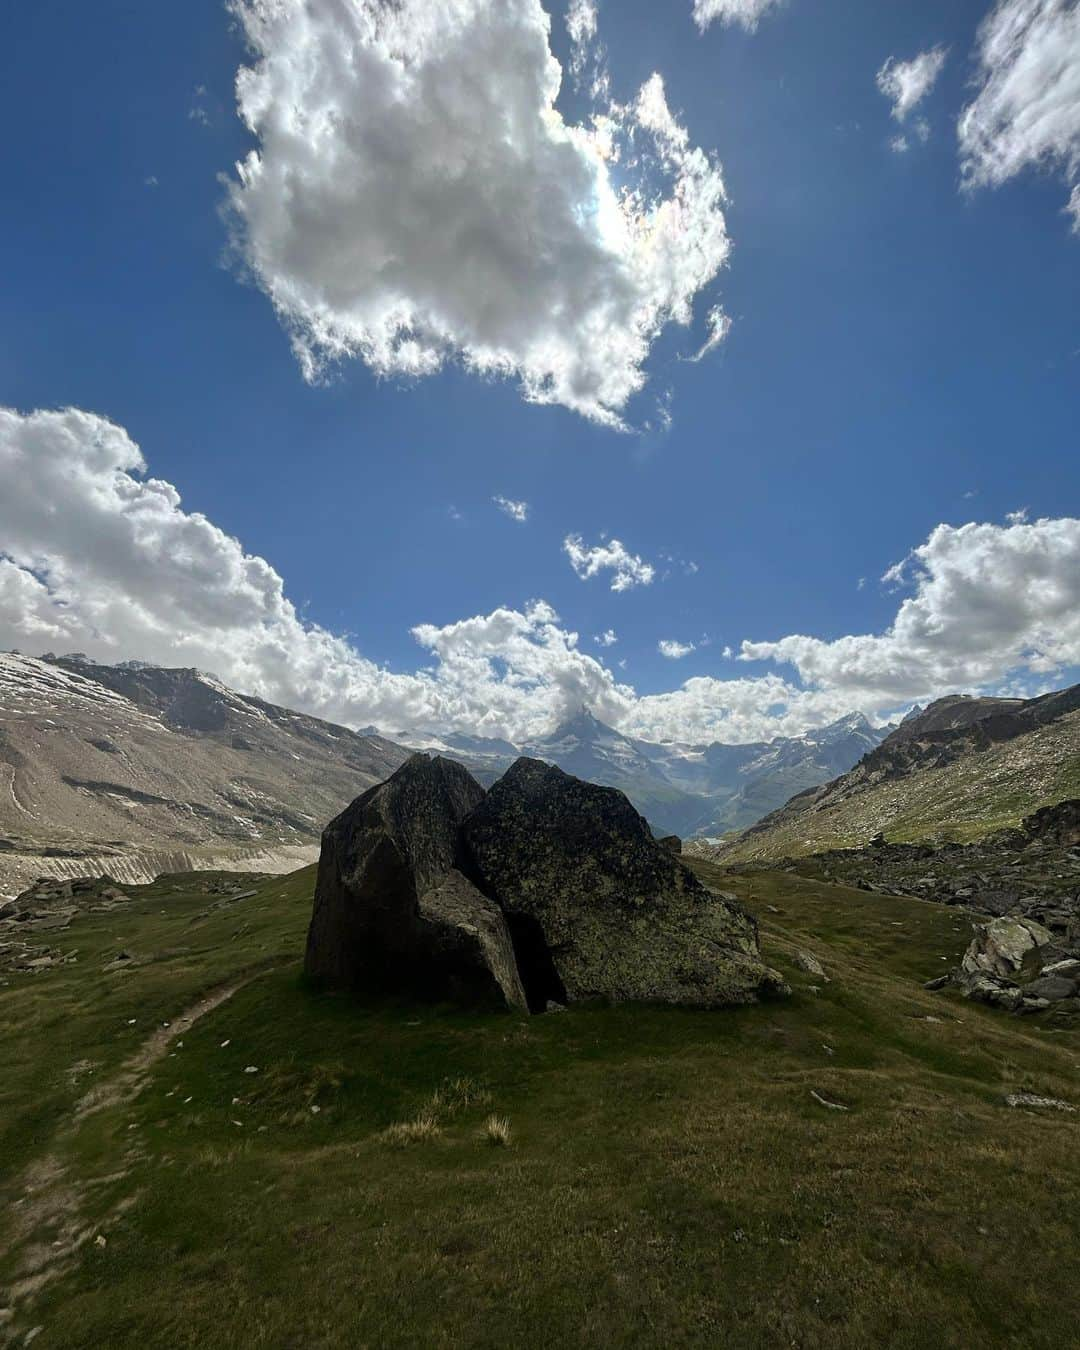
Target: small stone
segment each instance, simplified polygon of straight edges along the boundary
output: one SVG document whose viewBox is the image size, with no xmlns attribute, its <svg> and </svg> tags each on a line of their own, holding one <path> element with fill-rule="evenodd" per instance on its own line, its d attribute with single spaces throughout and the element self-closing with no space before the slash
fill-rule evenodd
<svg viewBox="0 0 1080 1350">
<path fill-rule="evenodd" d="M 311 1114 L 315 1115 L 319 1114 L 321 1110 L 320 1106 L 316 1105 L 311 1105 L 310 1110 Z"/>
<path fill-rule="evenodd" d="M 95 1245 L 99 1248 L 104 1248 L 107 1244 L 107 1240 L 104 1235 L 98 1234 L 95 1238 Z"/>
<path fill-rule="evenodd" d="M 795 964 L 804 972 L 828 982 L 828 978 L 820 962 L 810 953 L 804 950 L 798 950 L 795 955 Z"/>
<path fill-rule="evenodd" d="M 227 1048 L 231 1043 L 230 1039 L 226 1039 L 221 1043 L 220 1048 Z"/>
<path fill-rule="evenodd" d="M 244 1074 L 257 1074 L 259 1071 L 258 1066 L 250 1065 L 245 1067 Z"/>
</svg>

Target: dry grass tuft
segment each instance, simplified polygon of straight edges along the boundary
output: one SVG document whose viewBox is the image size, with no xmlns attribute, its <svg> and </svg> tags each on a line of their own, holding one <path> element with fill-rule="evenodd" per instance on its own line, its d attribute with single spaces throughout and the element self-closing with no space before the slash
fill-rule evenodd
<svg viewBox="0 0 1080 1350">
<path fill-rule="evenodd" d="M 386 1128 L 379 1137 L 385 1142 L 395 1147 L 408 1147 L 414 1144 L 429 1142 L 441 1134 L 441 1128 L 436 1117 L 428 1113 L 422 1113 L 412 1120 L 404 1122 L 398 1122 Z"/>
<path fill-rule="evenodd" d="M 437 1117 L 446 1116 L 452 1118 L 462 1112 L 475 1107 L 491 1106 L 492 1100 L 490 1092 L 474 1079 L 466 1077 L 460 1077 L 453 1079 L 448 1079 L 434 1092 L 424 1112 Z"/>
<path fill-rule="evenodd" d="M 511 1144 L 512 1138 L 511 1124 L 508 1118 L 492 1114 L 484 1121 L 483 1132 L 484 1136 L 488 1143 L 496 1147 L 507 1147 Z"/>
</svg>

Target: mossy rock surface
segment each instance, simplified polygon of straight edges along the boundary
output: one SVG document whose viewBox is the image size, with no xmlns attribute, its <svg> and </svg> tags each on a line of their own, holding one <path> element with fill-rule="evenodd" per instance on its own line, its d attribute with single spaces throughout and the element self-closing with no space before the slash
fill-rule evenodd
<svg viewBox="0 0 1080 1350">
<path fill-rule="evenodd" d="M 519 759 L 463 824 L 467 868 L 508 916 L 532 1006 L 550 997 L 562 1002 L 597 999 L 656 1002 L 708 1007 L 751 1002 L 782 983 L 761 961 L 755 923 L 743 910 L 707 890 L 670 850 L 654 839 L 647 824 L 620 791 L 583 782 L 540 760 Z"/>
</svg>

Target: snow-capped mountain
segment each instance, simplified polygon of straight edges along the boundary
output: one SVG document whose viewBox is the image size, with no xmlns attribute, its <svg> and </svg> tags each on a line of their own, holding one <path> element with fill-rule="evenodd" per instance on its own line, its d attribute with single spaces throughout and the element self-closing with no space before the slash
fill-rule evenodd
<svg viewBox="0 0 1080 1350">
<path fill-rule="evenodd" d="M 791 796 L 843 774 L 883 740 L 891 728 L 876 729 L 861 713 L 852 713 L 823 728 L 796 737 L 739 745 L 657 744 L 629 737 L 600 722 L 584 708 L 548 735 L 516 746 L 508 741 L 456 735 L 446 736 L 397 733 L 392 738 L 403 744 L 464 759 L 482 781 L 493 781 L 522 753 L 555 764 L 578 777 L 622 789 L 657 831 L 684 835 L 715 835 L 742 828 L 785 803 Z"/>
</svg>

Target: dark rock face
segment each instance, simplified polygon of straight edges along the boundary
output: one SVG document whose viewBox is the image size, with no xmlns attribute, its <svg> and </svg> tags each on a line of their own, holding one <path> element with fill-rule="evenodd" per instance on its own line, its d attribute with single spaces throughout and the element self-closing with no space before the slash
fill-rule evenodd
<svg viewBox="0 0 1080 1350">
<path fill-rule="evenodd" d="M 464 822 L 465 868 L 484 892 L 494 898 L 508 918 L 530 1006 L 541 1011 L 550 999 L 561 1003 L 592 999 L 653 1001 L 701 1006 L 750 1003 L 762 994 L 782 990 L 781 978 L 761 964 L 755 922 L 737 907 L 709 893 L 669 850 L 660 844 L 621 791 L 582 782 L 541 761 L 519 759 Z"/>
<path fill-rule="evenodd" d="M 409 994 L 429 1000 L 450 999 L 461 1003 L 524 1006 L 524 999 L 504 918 L 498 908 L 459 873 L 459 831 L 464 818 L 483 801 L 483 791 L 462 766 L 445 759 L 414 754 L 391 778 L 362 795 L 328 826 L 323 836 L 313 916 L 309 931 L 305 967 L 308 975 L 334 985 Z"/>
<path fill-rule="evenodd" d="M 670 852 L 676 855 L 681 855 L 683 850 L 683 846 L 681 837 L 677 835 L 669 835 L 657 839 L 660 846 L 666 849 Z"/>
<path fill-rule="evenodd" d="M 1080 846 L 1080 800 L 1068 799 L 1054 805 L 1043 808 L 1023 819 L 1020 832 L 1029 839 L 1037 839 L 1054 843 L 1067 847 Z"/>
</svg>

